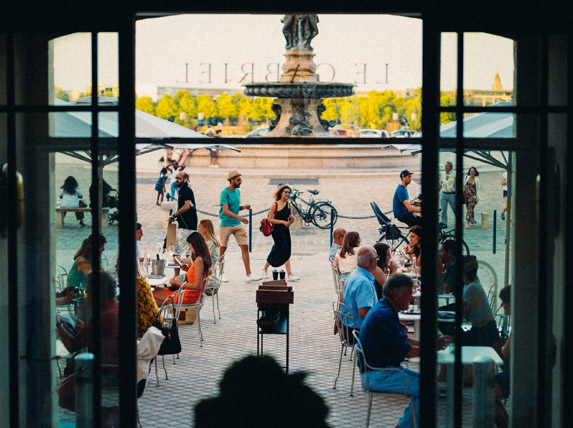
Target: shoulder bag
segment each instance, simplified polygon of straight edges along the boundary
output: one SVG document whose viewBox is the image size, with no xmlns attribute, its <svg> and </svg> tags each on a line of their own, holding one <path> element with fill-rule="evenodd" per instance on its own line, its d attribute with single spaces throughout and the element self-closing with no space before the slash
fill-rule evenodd
<svg viewBox="0 0 573 428">
<path fill-rule="evenodd" d="M 266 216 L 265 218 L 261 219 L 260 226 L 260 230 L 263 234 L 265 236 L 270 236 L 272 233 L 273 229 L 273 225 L 272 223 L 268 221 L 267 217 Z M 278 204 L 275 202 L 276 207 L 275 212 L 273 216 L 273 220 L 276 216 L 276 209 L 278 209 Z"/>
</svg>

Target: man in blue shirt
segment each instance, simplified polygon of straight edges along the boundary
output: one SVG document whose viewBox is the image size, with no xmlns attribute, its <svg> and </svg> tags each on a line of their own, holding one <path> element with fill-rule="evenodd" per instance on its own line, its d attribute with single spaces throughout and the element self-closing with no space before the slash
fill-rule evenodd
<svg viewBox="0 0 573 428">
<path fill-rule="evenodd" d="M 373 273 L 377 266 L 378 255 L 372 246 L 363 246 L 358 249 L 357 254 L 357 269 L 351 273 L 344 285 L 343 294 L 343 305 L 340 312 L 348 314 L 347 307 L 354 319 L 354 324 L 347 326 L 353 329 L 359 330 L 363 321 L 371 307 L 375 305 L 377 301 L 376 291 L 374 285 L 374 280 Z"/>
<path fill-rule="evenodd" d="M 408 337 L 399 320 L 398 312 L 408 309 L 412 294 L 414 283 L 409 276 L 402 274 L 396 274 L 389 277 L 384 286 L 383 292 L 384 298 L 377 302 L 368 313 L 362 325 L 359 337 L 364 353 L 365 358 L 370 366 L 378 368 L 391 368 L 396 370 L 386 371 L 372 371 L 361 374 L 368 377 L 371 390 L 404 393 L 412 397 L 397 425 L 400 428 L 409 428 L 419 425 L 414 421 L 419 421 L 419 373 L 400 366 L 405 358 L 411 358 L 419 356 L 420 350 L 419 341 Z M 437 341 L 437 349 L 445 349 L 452 341 L 451 336 L 440 336 Z"/>
<path fill-rule="evenodd" d="M 248 219 L 239 215 L 240 210 L 250 209 L 251 205 L 240 205 L 240 187 L 242 182 L 241 175 L 238 171 L 231 171 L 228 176 L 229 186 L 222 190 L 220 197 L 220 208 L 219 212 L 220 224 L 220 237 L 221 241 L 220 258 L 225 254 L 230 236 L 234 236 L 241 250 L 243 262 L 245 267 L 247 282 L 257 282 L 263 278 L 251 273 L 250 264 L 250 259 L 248 249 L 248 236 L 243 226 L 249 223 Z M 222 281 L 227 282 L 225 276 Z"/>
<path fill-rule="evenodd" d="M 396 219 L 406 224 L 410 227 L 417 225 L 421 225 L 421 217 L 415 215 L 414 213 L 421 213 L 421 208 L 411 205 L 409 201 L 409 197 L 407 189 L 407 186 L 411 183 L 413 172 L 404 169 L 400 174 L 401 182 L 397 187 L 393 199 L 393 214 Z"/>
</svg>

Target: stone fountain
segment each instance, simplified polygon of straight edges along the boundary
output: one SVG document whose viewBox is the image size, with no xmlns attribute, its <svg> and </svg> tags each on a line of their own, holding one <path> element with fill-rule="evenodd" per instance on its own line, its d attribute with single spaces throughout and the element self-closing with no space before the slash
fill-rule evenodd
<svg viewBox="0 0 573 428">
<path fill-rule="evenodd" d="M 245 84 L 245 94 L 249 96 L 260 96 L 276 98 L 275 102 L 271 107 L 276 117 L 269 121 L 270 131 L 263 137 L 328 137 L 329 122 L 320 118 L 325 109 L 322 103 L 323 98 L 345 97 L 353 95 L 353 83 L 330 83 L 320 82 L 316 64 L 313 60 L 314 54 L 310 42 L 318 33 L 318 16 L 313 14 L 300 15 L 290 14 L 282 17 L 283 28 L 282 30 L 286 40 L 286 61 L 282 67 L 282 73 L 278 82 L 257 82 Z"/>
</svg>

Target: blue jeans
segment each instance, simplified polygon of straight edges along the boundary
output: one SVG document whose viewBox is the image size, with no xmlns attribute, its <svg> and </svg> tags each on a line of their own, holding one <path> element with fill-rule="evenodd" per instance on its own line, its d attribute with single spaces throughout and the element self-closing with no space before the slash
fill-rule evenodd
<svg viewBox="0 0 573 428">
<path fill-rule="evenodd" d="M 367 374 L 371 391 L 404 393 L 412 397 L 401 418 L 398 422 L 399 428 L 411 428 L 415 426 L 419 426 L 419 397 L 420 393 L 419 380 L 419 373 L 404 367 L 391 367 L 399 370 L 385 371 L 372 371 L 361 374 L 364 378 Z M 364 384 L 366 380 L 363 378 Z M 416 423 L 414 426 L 414 419 Z"/>
<path fill-rule="evenodd" d="M 178 198 L 178 188 L 176 182 L 173 182 L 171 185 L 170 189 L 172 200 L 177 200 Z"/>
<path fill-rule="evenodd" d="M 440 202 L 442 211 L 441 216 L 441 222 L 447 224 L 447 218 L 448 204 L 450 207 L 455 216 L 455 193 L 449 193 L 449 194 L 442 191 L 441 194 Z"/>
</svg>

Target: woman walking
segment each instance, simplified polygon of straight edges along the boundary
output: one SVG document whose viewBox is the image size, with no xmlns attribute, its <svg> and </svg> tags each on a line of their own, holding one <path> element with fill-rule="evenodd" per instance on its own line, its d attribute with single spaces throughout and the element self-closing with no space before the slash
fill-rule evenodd
<svg viewBox="0 0 573 428">
<path fill-rule="evenodd" d="M 467 211 L 466 216 L 466 229 L 469 229 L 471 224 L 472 225 L 476 223 L 474 213 L 474 209 L 478 202 L 478 195 L 480 190 L 479 173 L 475 167 L 470 167 L 466 176 L 464 180 L 464 199 L 466 206 Z"/>
<path fill-rule="evenodd" d="M 272 236 L 274 241 L 274 244 L 268 256 L 262 272 L 263 279 L 269 276 L 267 270 L 269 266 L 278 267 L 284 264 L 286 269 L 289 281 L 297 281 L 301 278 L 293 275 L 290 262 L 291 250 L 290 226 L 294 221 L 294 214 L 292 206 L 288 202 L 292 193 L 292 189 L 288 185 L 284 185 L 279 188 L 275 194 L 275 201 L 271 206 L 268 216 L 268 220 L 273 226 Z"/>
<path fill-rule="evenodd" d="M 79 200 L 83 198 L 83 194 L 76 179 L 72 176 L 68 176 L 62 186 L 58 197 L 62 200 L 60 204 L 60 208 L 78 208 L 81 206 L 86 207 L 86 204 L 82 201 Z M 81 226 L 84 226 L 83 220 L 84 216 L 84 212 L 75 212 L 76 219 L 79 220 Z M 66 211 L 61 214 L 65 217 Z"/>
</svg>

